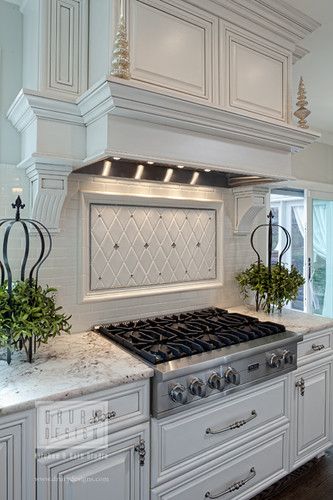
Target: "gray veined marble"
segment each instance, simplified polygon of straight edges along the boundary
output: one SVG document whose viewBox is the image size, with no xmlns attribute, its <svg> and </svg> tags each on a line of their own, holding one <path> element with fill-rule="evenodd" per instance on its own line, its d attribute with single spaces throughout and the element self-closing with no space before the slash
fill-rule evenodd
<svg viewBox="0 0 333 500">
<path fill-rule="evenodd" d="M 40 347 L 37 353 L 35 362 L 31 364 L 27 362 L 24 353 L 14 353 L 12 364 L 8 366 L 3 358 L 0 362 L 0 415 L 32 408 L 37 400 L 59 400 L 76 397 L 150 377 L 153 375 L 153 370 L 135 357 L 127 353 L 108 340 L 93 332 L 86 332 L 69 335 L 63 335 L 49 341 L 49 343 Z"/>
</svg>

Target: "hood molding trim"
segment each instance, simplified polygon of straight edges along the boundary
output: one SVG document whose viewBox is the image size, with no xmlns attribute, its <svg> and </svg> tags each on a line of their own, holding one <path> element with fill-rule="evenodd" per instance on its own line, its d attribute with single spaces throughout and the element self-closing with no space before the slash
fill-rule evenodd
<svg viewBox="0 0 333 500">
<path fill-rule="evenodd" d="M 212 135 L 239 142 L 247 142 L 261 146 L 290 152 L 302 150 L 308 145 L 320 138 L 320 134 L 314 131 L 301 129 L 293 125 L 245 116 L 239 113 L 225 110 L 221 107 L 186 99 L 166 94 L 139 84 L 114 78 L 108 78 L 107 80 L 100 82 L 82 95 L 77 101 L 79 110 L 85 124 L 88 127 L 103 116 L 107 114 L 111 116 L 126 117 L 138 120 L 180 128 L 187 131 Z"/>
<path fill-rule="evenodd" d="M 304 148 L 319 138 L 320 134 L 293 126 L 242 115 L 219 107 L 160 92 L 148 86 L 108 77 L 94 86 L 74 102 L 47 96 L 40 92 L 22 89 L 8 111 L 7 117 L 22 136 L 22 160 L 18 167 L 25 169 L 30 180 L 32 189 L 31 206 L 31 216 L 44 222 L 51 231 L 58 232 L 61 210 L 66 197 L 69 174 L 76 169 L 104 158 L 115 155 L 123 157 L 184 164 L 199 168 L 208 167 L 226 172 L 261 175 L 277 179 L 290 177 L 290 153 Z"/>
</svg>

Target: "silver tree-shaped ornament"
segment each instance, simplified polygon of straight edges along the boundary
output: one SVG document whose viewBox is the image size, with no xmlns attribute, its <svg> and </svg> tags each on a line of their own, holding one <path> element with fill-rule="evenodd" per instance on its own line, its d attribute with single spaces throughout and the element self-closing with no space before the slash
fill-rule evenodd
<svg viewBox="0 0 333 500">
<path fill-rule="evenodd" d="M 126 79 L 130 79 L 130 63 L 129 48 L 127 30 L 124 16 L 121 15 L 117 31 L 115 36 L 113 52 L 112 51 L 111 75 L 119 78 Z"/>
<path fill-rule="evenodd" d="M 306 98 L 306 92 L 304 82 L 302 76 L 300 78 L 297 95 L 297 101 L 296 103 L 297 109 L 294 114 L 298 119 L 298 126 L 301 128 L 308 129 L 309 127 L 306 119 L 311 113 L 311 111 L 305 107 L 309 104 Z"/>
<path fill-rule="evenodd" d="M 18 225 L 22 230 L 22 234 L 24 239 L 23 254 L 19 272 L 19 279 L 22 281 L 28 279 L 29 285 L 37 287 L 40 268 L 50 254 L 52 247 L 52 238 L 47 228 L 40 222 L 33 219 L 25 219 L 21 218 L 21 212 L 25 207 L 19 195 L 14 203 L 12 203 L 12 208 L 16 210 L 15 218 L 11 219 L 4 219 L 0 220 L 0 227 L 4 226 L 4 233 L 2 249 L 2 260 L 0 257 L 0 282 L 2 287 L 6 283 L 10 302 L 13 290 L 14 277 L 10 262 L 8 253 L 10 236 L 13 229 Z M 36 233 L 37 233 L 40 245 L 40 250 L 36 261 L 32 263 L 29 272 L 27 269 L 27 265 L 31 247 L 29 229 L 33 228 Z M 28 339 L 28 349 L 27 347 L 29 361 L 31 362 L 33 353 L 36 349 L 35 337 Z M 11 350 L 9 346 L 7 349 L 7 362 L 11 363 Z M 21 339 L 18 346 L 21 350 L 24 344 Z M 13 339 L 11 343 L 15 344 Z M 8 333 L 10 338 L 10 331 Z"/>
</svg>

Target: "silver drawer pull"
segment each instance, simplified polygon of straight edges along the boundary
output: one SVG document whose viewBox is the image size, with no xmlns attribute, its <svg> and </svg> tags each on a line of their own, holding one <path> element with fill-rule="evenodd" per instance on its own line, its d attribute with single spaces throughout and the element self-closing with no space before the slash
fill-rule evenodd
<svg viewBox="0 0 333 500">
<path fill-rule="evenodd" d="M 319 351 L 325 349 L 325 346 L 321 344 L 322 345 L 318 345 L 314 344 L 312 346 L 313 351 Z"/>
<path fill-rule="evenodd" d="M 250 415 L 247 419 L 243 419 L 239 421 L 237 421 L 224 428 L 220 429 L 212 430 L 214 429 L 208 428 L 206 430 L 206 434 L 219 434 L 225 432 L 229 430 L 233 430 L 239 428 L 243 426 L 252 420 L 257 417 L 257 413 L 254 409 Z"/>
<path fill-rule="evenodd" d="M 101 422 L 105 422 L 106 420 L 110 420 L 116 416 L 116 412 L 114 411 L 110 411 L 106 413 L 103 413 L 102 410 L 98 410 L 94 412 L 93 417 L 89 420 L 90 424 L 95 424 Z"/>
<path fill-rule="evenodd" d="M 256 472 L 254 467 L 252 467 L 249 474 L 246 478 L 236 482 L 227 489 L 223 491 L 215 493 L 211 493 L 208 491 L 206 492 L 205 497 L 206 498 L 212 499 L 216 499 L 221 497 L 227 494 L 235 491 L 239 489 L 256 476 Z"/>
</svg>

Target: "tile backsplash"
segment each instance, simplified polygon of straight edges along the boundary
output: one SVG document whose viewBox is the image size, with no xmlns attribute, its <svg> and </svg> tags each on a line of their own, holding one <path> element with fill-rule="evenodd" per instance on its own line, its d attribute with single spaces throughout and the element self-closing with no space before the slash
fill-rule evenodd
<svg viewBox="0 0 333 500">
<path fill-rule="evenodd" d="M 100 204 L 90 204 L 90 261 L 89 265 L 90 277 L 90 290 L 102 290 L 182 283 L 216 279 L 216 211 L 202 208 L 199 209 Z"/>
<path fill-rule="evenodd" d="M 162 285 L 156 294 L 153 286 L 142 287 L 152 292 L 148 295 L 135 297 L 115 297 L 83 303 L 80 287 L 85 271 L 77 264 L 83 251 L 79 231 L 83 224 L 88 228 L 89 220 L 83 221 L 80 206 L 80 192 L 99 193 L 109 199 L 102 204 L 107 205 L 115 204 L 113 193 L 132 195 L 133 191 L 133 183 L 128 185 L 124 182 L 117 182 L 83 176 L 71 175 L 69 181 L 69 190 L 61 216 L 61 231 L 53 236 L 53 248 L 50 256 L 41 268 L 40 277 L 41 282 L 58 288 L 57 300 L 72 317 L 73 332 L 85 330 L 97 323 L 166 314 L 215 305 L 226 307 L 240 304 L 240 297 L 234 277 L 236 273 L 255 258 L 247 236 L 234 236 L 233 231 L 233 196 L 231 190 L 207 188 L 137 184 L 134 191 L 141 196 L 140 205 L 152 207 L 151 199 L 157 200 L 154 206 L 158 209 L 158 205 L 163 206 L 158 200 L 161 196 L 169 198 L 168 208 L 173 209 L 178 206 L 183 214 L 187 211 L 186 205 L 190 199 L 191 209 L 204 200 L 223 201 L 223 238 L 216 242 L 216 246 L 222 246 L 222 255 L 216 260 L 215 275 L 223 275 L 223 284 L 215 288 L 198 289 L 196 282 L 188 281 L 189 289 L 180 290 L 178 285 Z M 19 191 L 27 207 L 24 212 L 25 217 L 29 216 L 29 184 L 25 172 L 12 165 L 0 165 L 0 216 L 13 217 L 13 211 L 10 205 Z M 22 254 L 22 240 L 16 237 L 12 239 L 13 249 L 12 254 L 13 261 L 20 261 Z M 38 247 L 32 236 L 31 252 L 38 256 Z M 201 207 L 200 212 L 213 214 L 214 210 Z M 133 287 L 127 291 L 136 294 L 136 288 Z M 96 294 L 105 292 L 97 289 Z M 221 224 L 217 218 L 217 227 Z M 205 234 L 211 234 L 208 229 Z M 204 283 L 211 283 L 209 279 Z"/>
</svg>

